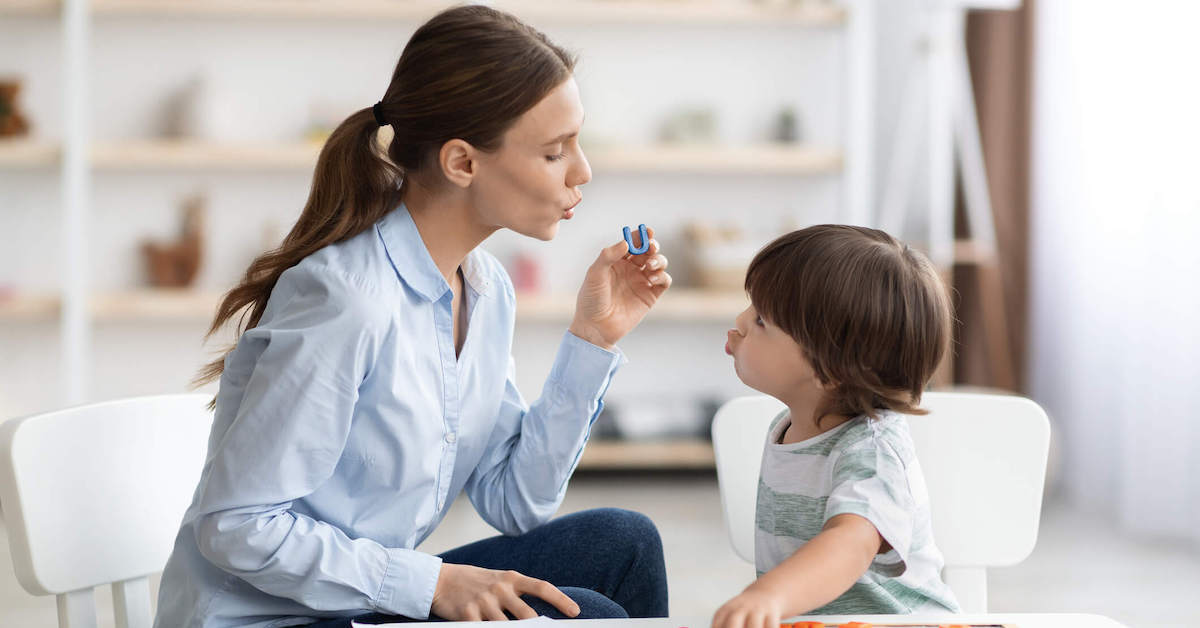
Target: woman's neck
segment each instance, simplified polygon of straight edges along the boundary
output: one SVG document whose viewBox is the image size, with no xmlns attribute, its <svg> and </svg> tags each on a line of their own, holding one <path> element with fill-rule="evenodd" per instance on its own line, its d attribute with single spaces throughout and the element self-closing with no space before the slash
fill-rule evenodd
<svg viewBox="0 0 1200 628">
<path fill-rule="evenodd" d="M 447 282 L 454 286 L 454 277 L 466 256 L 496 230 L 479 224 L 475 217 L 475 212 L 464 197 L 452 194 L 441 194 L 413 182 L 406 186 L 403 200 L 432 259 Z"/>
</svg>

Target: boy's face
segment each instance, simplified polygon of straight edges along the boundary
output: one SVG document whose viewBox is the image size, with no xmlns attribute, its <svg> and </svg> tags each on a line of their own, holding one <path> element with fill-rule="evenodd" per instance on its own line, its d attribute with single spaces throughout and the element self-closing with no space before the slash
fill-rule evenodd
<svg viewBox="0 0 1200 628">
<path fill-rule="evenodd" d="M 790 404 L 800 395 L 820 395 L 821 387 L 810 363 L 804 356 L 801 346 L 783 330 L 760 317 L 752 304 L 736 318 L 734 328 L 727 332 L 726 352 L 734 357 L 734 368 L 740 380 L 748 386 Z"/>
</svg>

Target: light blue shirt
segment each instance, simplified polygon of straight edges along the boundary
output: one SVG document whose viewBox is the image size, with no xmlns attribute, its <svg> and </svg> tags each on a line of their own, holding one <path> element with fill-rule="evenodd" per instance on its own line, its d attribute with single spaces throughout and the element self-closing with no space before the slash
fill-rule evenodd
<svg viewBox="0 0 1200 628">
<path fill-rule="evenodd" d="M 162 578 L 156 622 L 160 627 L 291 626 L 329 617 L 378 612 L 423 619 L 428 616 L 441 564 L 440 558 L 415 550 L 443 518 L 455 497 L 464 490 L 483 519 L 506 535 L 521 534 L 547 521 L 557 510 L 612 378 L 624 358 L 566 333 L 540 398 L 529 407 L 515 386 L 511 353 L 516 299 L 509 277 L 494 257 L 477 248 L 462 263 L 469 324 L 461 355 L 456 358 L 452 316 L 453 292 L 434 264 L 407 209 L 401 206 L 362 234 L 317 251 L 280 276 L 258 326 L 245 332 L 225 360 L 204 469 Z"/>
</svg>

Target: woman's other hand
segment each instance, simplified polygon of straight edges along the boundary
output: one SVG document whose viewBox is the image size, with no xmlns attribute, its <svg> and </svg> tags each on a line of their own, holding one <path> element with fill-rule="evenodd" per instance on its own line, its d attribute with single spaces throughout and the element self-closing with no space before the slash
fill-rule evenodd
<svg viewBox="0 0 1200 628">
<path fill-rule="evenodd" d="M 658 242 L 653 239 L 654 229 L 647 229 L 651 244 L 645 254 L 631 255 L 624 239 L 604 249 L 588 270 L 578 295 L 575 314 L 569 331 L 575 335 L 605 349 L 610 349 L 640 322 L 671 284 L 672 278 L 666 271 L 668 259 L 659 252 Z"/>
<path fill-rule="evenodd" d="M 443 619 L 454 621 L 479 621 L 508 620 L 506 612 L 518 619 L 536 618 L 537 614 L 530 606 L 519 598 L 523 595 L 532 595 L 549 603 L 569 617 L 575 617 L 580 611 L 578 605 L 564 593 L 548 582 L 528 577 L 514 571 L 500 571 L 459 564 L 443 563 L 432 602 L 431 613 Z"/>
</svg>

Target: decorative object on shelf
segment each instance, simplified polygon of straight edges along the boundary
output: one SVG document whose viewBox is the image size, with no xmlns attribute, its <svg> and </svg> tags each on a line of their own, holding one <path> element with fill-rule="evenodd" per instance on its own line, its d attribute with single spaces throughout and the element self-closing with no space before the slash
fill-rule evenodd
<svg viewBox="0 0 1200 628">
<path fill-rule="evenodd" d="M 743 288 L 744 274 L 758 247 L 747 239 L 741 227 L 725 225 L 719 226 L 703 221 L 694 221 L 685 225 L 684 233 L 687 243 L 688 259 L 693 284 L 701 289 L 724 291 L 739 291 Z"/>
<path fill-rule="evenodd" d="M 528 251 L 521 251 L 513 256 L 511 264 L 512 268 L 511 277 L 514 289 L 517 293 L 530 294 L 540 293 L 543 289 L 543 271 L 542 262 L 536 254 Z"/>
<path fill-rule="evenodd" d="M 20 79 L 0 79 L 0 137 L 14 137 L 26 135 L 29 130 L 29 123 L 20 110 L 17 102 L 21 87 Z"/>
<path fill-rule="evenodd" d="M 670 438 L 704 438 L 710 429 L 712 417 L 705 415 L 707 408 L 705 401 L 696 397 L 680 395 L 640 395 L 634 398 L 619 400 L 613 412 L 615 426 L 620 436 L 631 441 Z"/>
<path fill-rule="evenodd" d="M 661 132 L 661 141 L 669 143 L 702 144 L 710 144 L 715 142 L 716 134 L 716 116 L 712 109 L 699 107 L 679 110 L 669 116 L 664 120 Z"/>
<path fill-rule="evenodd" d="M 628 252 L 632 255 L 640 255 L 646 252 L 649 248 L 649 236 L 647 232 L 647 228 L 645 224 L 640 224 L 638 228 L 640 246 L 635 246 L 632 239 L 631 228 L 627 226 L 623 228 L 623 235 L 628 247 Z"/>
<path fill-rule="evenodd" d="M 800 141 L 800 126 L 797 114 L 793 106 L 785 106 L 779 112 L 776 117 L 772 137 L 776 142 L 787 143 L 796 143 Z"/>
<path fill-rule="evenodd" d="M 147 241 L 142 244 L 142 250 L 147 272 L 151 285 L 163 288 L 183 288 L 191 286 L 198 272 L 203 254 L 203 237 L 205 201 L 202 195 L 194 195 L 185 201 L 183 207 L 183 218 L 180 236 L 176 241 L 163 243 Z"/>
</svg>

